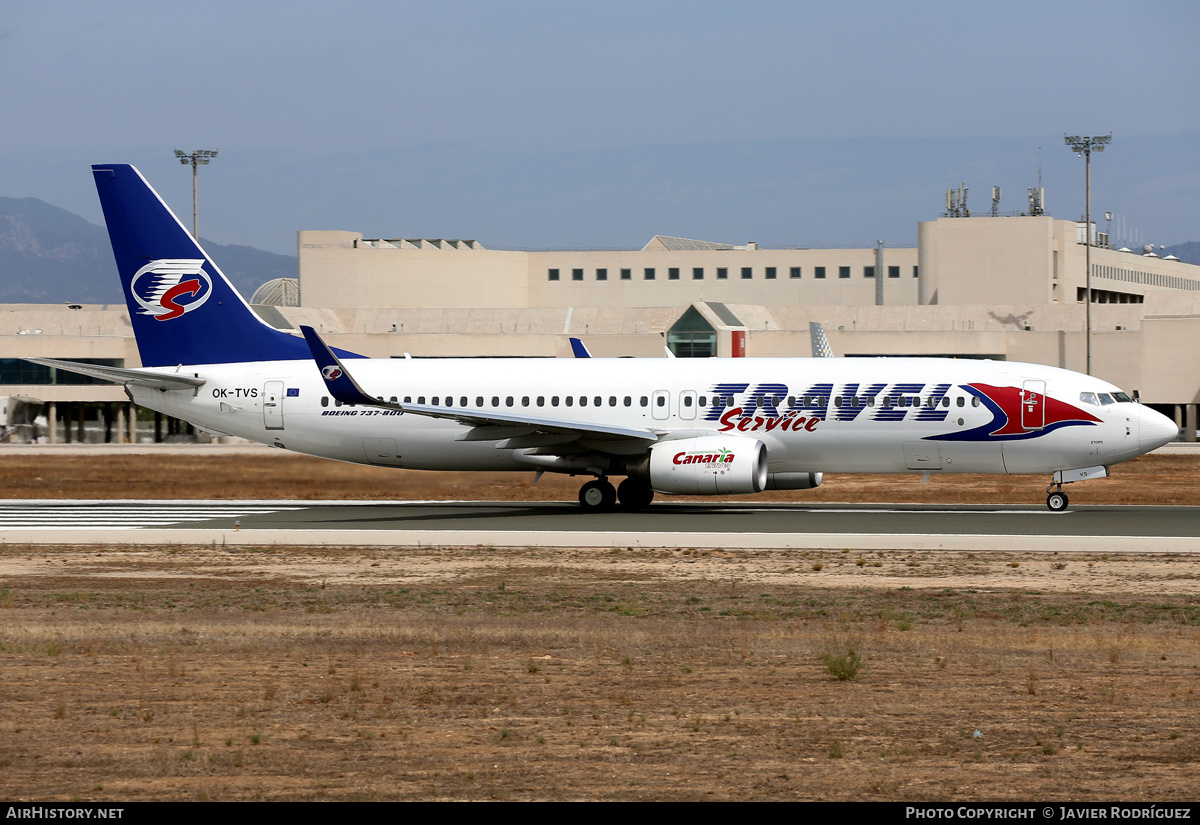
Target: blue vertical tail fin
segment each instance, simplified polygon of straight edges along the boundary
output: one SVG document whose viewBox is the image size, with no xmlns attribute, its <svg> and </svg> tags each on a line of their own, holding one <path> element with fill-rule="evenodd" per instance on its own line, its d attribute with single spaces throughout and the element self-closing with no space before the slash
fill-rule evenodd
<svg viewBox="0 0 1200 825">
<path fill-rule="evenodd" d="M 93 165 L 95 179 L 143 367 L 311 359 L 305 340 L 271 327 L 259 318 L 134 166 L 123 164 Z"/>
</svg>

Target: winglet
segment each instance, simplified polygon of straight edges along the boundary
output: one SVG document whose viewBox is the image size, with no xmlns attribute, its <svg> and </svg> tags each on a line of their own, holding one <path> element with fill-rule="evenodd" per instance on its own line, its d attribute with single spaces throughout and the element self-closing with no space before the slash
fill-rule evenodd
<svg viewBox="0 0 1200 825">
<path fill-rule="evenodd" d="M 301 325 L 300 329 L 330 394 L 337 400 L 347 404 L 380 405 L 379 401 L 365 393 L 345 368 L 334 352 L 320 337 L 312 327 Z"/>
<path fill-rule="evenodd" d="M 569 337 L 569 339 L 572 349 L 575 358 L 590 358 L 592 357 L 588 349 L 581 339 L 574 337 Z"/>
</svg>

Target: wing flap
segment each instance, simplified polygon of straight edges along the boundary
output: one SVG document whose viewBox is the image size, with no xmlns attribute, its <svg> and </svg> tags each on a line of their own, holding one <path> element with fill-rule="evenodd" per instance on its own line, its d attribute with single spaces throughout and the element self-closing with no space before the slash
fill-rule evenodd
<svg viewBox="0 0 1200 825">
<path fill-rule="evenodd" d="M 344 403 L 394 410 L 440 419 L 448 419 L 474 428 L 495 427 L 529 429 L 545 433 L 559 433 L 596 439 L 635 439 L 645 441 L 656 441 L 659 434 L 647 429 L 533 416 L 525 414 L 457 408 L 384 401 L 367 393 L 350 374 L 344 365 L 313 328 L 301 325 L 301 330 L 329 392 L 336 399 Z M 518 435 L 510 431 L 507 435 Z"/>
</svg>

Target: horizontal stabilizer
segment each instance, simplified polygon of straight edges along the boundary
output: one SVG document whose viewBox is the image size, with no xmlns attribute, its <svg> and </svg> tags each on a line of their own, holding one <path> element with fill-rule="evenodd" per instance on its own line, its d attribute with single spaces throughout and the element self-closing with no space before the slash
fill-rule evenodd
<svg viewBox="0 0 1200 825">
<path fill-rule="evenodd" d="M 144 386 L 158 389 L 169 390 L 189 389 L 199 387 L 206 383 L 204 379 L 188 375 L 166 374 L 144 370 L 120 368 L 46 358 L 27 357 L 22 359 L 40 365 L 63 370 L 119 384 Z"/>
</svg>

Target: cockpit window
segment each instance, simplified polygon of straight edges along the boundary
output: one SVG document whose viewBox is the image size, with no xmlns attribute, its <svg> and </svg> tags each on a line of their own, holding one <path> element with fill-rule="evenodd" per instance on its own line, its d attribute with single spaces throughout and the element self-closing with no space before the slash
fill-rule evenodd
<svg viewBox="0 0 1200 825">
<path fill-rule="evenodd" d="M 1080 393 L 1080 401 L 1094 405 L 1099 405 L 1099 402 L 1095 393 L 1086 391 Z"/>
<path fill-rule="evenodd" d="M 1119 402 L 1132 403 L 1132 399 L 1130 396 L 1123 392 L 1118 391 L 1118 392 L 1113 393 L 1114 398 Z"/>
<path fill-rule="evenodd" d="M 1106 393 L 1099 393 L 1098 395 L 1102 405 L 1110 405 L 1116 402 L 1110 394 Z"/>
</svg>

